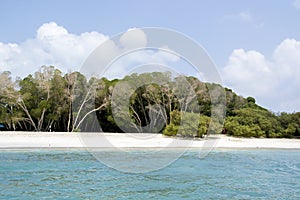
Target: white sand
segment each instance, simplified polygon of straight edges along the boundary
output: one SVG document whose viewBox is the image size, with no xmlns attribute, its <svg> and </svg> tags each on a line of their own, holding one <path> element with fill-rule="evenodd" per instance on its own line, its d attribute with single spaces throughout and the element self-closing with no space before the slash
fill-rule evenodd
<svg viewBox="0 0 300 200">
<path fill-rule="evenodd" d="M 235 138 L 222 135 L 212 136 L 219 139 L 194 140 L 180 139 L 166 137 L 160 134 L 133 134 L 99 133 L 98 134 L 92 133 L 50 133 L 40 132 L 42 133 L 34 132 L 0 132 L 0 149 L 12 149 L 35 148 L 84 148 L 88 147 L 107 148 L 120 148 L 124 147 L 133 148 L 182 148 L 186 147 L 199 148 L 205 147 L 210 149 L 212 145 L 218 148 L 269 148 L 292 149 L 300 149 L 300 139 L 274 139 L 240 138 Z"/>
</svg>

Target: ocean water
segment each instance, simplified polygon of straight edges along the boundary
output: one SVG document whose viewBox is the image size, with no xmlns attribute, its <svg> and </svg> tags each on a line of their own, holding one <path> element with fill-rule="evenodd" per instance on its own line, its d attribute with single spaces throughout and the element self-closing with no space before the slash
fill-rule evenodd
<svg viewBox="0 0 300 200">
<path fill-rule="evenodd" d="M 293 200 L 300 199 L 300 150 L 215 150 L 203 159 L 198 159 L 198 152 L 194 150 L 188 151 L 175 162 L 161 170 L 140 174 L 125 173 L 108 167 L 96 160 L 92 155 L 85 151 L 73 150 L 69 151 L 47 150 L 39 150 L 17 151 L 7 150 L 0 152 L 0 199 L 108 199 L 225 199 L 268 199 Z"/>
</svg>

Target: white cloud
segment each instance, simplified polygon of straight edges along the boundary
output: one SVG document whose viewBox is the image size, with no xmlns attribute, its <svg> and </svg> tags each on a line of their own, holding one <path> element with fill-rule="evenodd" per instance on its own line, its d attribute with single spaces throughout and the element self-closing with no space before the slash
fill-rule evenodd
<svg viewBox="0 0 300 200">
<path fill-rule="evenodd" d="M 300 0 L 294 0 L 293 5 L 296 9 L 300 9 Z"/>
<path fill-rule="evenodd" d="M 49 22 L 51 23 L 43 24 L 37 31 L 37 39 L 42 40 L 52 40 L 56 38 L 58 38 L 62 36 L 66 36 L 69 34 L 67 30 L 53 22 Z"/>
<path fill-rule="evenodd" d="M 172 70 L 174 71 L 178 71 L 178 67 L 171 65 L 179 61 L 180 59 L 179 57 L 173 54 L 163 50 L 141 49 L 142 50 L 133 51 L 120 57 L 111 64 L 108 69 L 105 73 L 105 76 L 111 78 L 121 78 L 132 73 L 141 73 L 155 71 L 159 70 L 162 71 L 168 71 Z M 157 68 L 158 65 L 161 65 L 160 69 Z"/>
<path fill-rule="evenodd" d="M 252 15 L 250 12 L 246 11 L 241 11 L 241 12 L 234 14 L 228 14 L 224 16 L 223 15 L 222 21 L 236 22 L 240 22 L 244 24 L 250 25 L 256 28 L 262 28 L 264 25 L 264 23 Z"/>
<path fill-rule="evenodd" d="M 149 48 L 148 39 L 146 33 L 141 29 L 133 28 L 135 29 L 130 29 L 124 33 L 111 38 L 99 46 L 93 53 L 89 58 L 87 62 L 84 64 L 82 72 L 88 76 L 95 75 L 108 77 L 109 79 L 116 78 L 121 78 L 132 73 L 140 73 L 145 72 L 156 71 L 158 70 L 154 66 L 160 65 L 169 66 L 175 63 L 181 59 L 176 54 L 172 54 L 172 50 L 166 46 L 162 46 L 159 48 L 150 46 Z M 175 67 L 168 67 L 172 69 Z"/>
<path fill-rule="evenodd" d="M 251 14 L 247 11 L 243 11 L 241 12 L 240 12 L 236 14 L 228 14 L 223 17 L 224 20 L 229 20 L 234 21 L 234 20 L 238 21 L 249 22 L 253 22 L 254 20 Z"/>
<path fill-rule="evenodd" d="M 108 37 L 100 33 L 94 32 L 86 32 L 79 35 L 75 35 L 68 32 L 64 27 L 60 26 L 53 22 L 42 24 L 42 26 L 37 30 L 36 37 L 25 41 L 19 44 L 6 44 L 0 43 L 0 71 L 11 71 L 13 75 L 25 76 L 36 71 L 41 65 L 53 65 L 66 72 L 69 70 L 78 70 L 82 63 L 91 52 L 100 44 L 108 38 Z"/>
<path fill-rule="evenodd" d="M 240 94 L 244 96 L 253 96 L 257 98 L 258 102 L 264 106 L 266 106 L 275 111 L 295 111 L 300 110 L 300 62 L 300 42 L 293 39 L 286 39 L 278 45 L 274 51 L 272 58 L 267 58 L 262 54 L 256 51 L 246 51 L 242 49 L 234 50 L 229 58 L 227 65 L 223 68 L 222 72 L 224 80 L 227 86 L 232 88 Z"/>
<path fill-rule="evenodd" d="M 253 18 L 249 12 L 241 12 L 238 14 L 238 18 L 243 21 L 250 22 L 254 21 L 253 20 Z"/>
<path fill-rule="evenodd" d="M 270 67 L 264 56 L 258 52 L 254 51 L 249 51 L 247 52 L 242 49 L 238 49 L 233 51 L 232 55 L 230 56 L 229 61 L 227 65 L 224 69 L 224 77 L 227 78 L 226 81 L 231 83 L 232 88 L 240 88 L 238 92 L 243 93 L 258 94 L 263 95 L 268 88 L 260 86 L 262 82 L 258 82 L 255 80 L 260 80 L 264 82 L 263 86 L 267 84 L 270 71 Z M 260 90 L 256 90 L 259 86 Z"/>
<path fill-rule="evenodd" d="M 147 43 L 147 38 L 146 34 L 140 29 L 135 28 L 131 29 L 130 29 L 122 35 L 120 39 L 120 43 L 126 48 L 131 49 L 145 47 Z"/>
<path fill-rule="evenodd" d="M 58 25 L 54 22 L 44 24 L 38 28 L 35 38 L 28 39 L 21 43 L 17 44 L 9 43 L 5 44 L 0 42 L 0 71 L 11 71 L 13 76 L 19 76 L 23 77 L 38 70 L 43 65 L 53 65 L 65 72 L 79 70 L 87 74 L 94 74 L 99 72 L 99 67 L 103 67 L 118 56 L 136 48 L 146 47 L 147 43 L 147 36 L 143 30 L 135 28 L 130 29 L 118 37 L 114 38 L 110 38 L 101 33 L 95 32 L 86 32 L 78 35 L 70 33 L 63 27 Z M 144 50 L 128 54 L 113 71 L 112 75 L 116 76 L 124 73 L 128 71 L 128 65 L 144 63 L 160 63 L 164 64 L 168 62 L 175 62 L 180 58 L 169 53 L 159 50 L 153 51 Z M 95 52 L 94 59 L 89 59 L 90 63 L 83 65 L 89 55 L 97 48 L 100 50 Z M 167 46 L 163 48 L 168 50 Z"/>
</svg>

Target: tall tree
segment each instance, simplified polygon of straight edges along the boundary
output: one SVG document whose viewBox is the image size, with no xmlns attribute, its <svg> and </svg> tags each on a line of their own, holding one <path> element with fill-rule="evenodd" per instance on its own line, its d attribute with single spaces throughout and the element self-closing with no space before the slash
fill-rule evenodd
<svg viewBox="0 0 300 200">
<path fill-rule="evenodd" d="M 17 126 L 23 119 L 22 114 L 16 105 L 17 103 L 18 93 L 16 89 L 16 84 L 17 83 L 12 80 L 11 73 L 7 71 L 6 71 L 0 74 L 0 121 L 3 122 L 8 130 L 16 130 Z"/>
<path fill-rule="evenodd" d="M 48 67 L 43 65 L 39 71 L 35 73 L 34 77 L 30 75 L 22 80 L 20 82 L 20 95 L 18 99 L 18 104 L 22 109 L 25 113 L 31 125 L 35 131 L 42 131 L 42 130 L 46 131 L 48 127 L 44 123 L 46 115 L 49 110 L 51 105 L 50 100 L 52 94 L 51 91 L 51 81 L 54 75 L 55 70 L 53 66 Z"/>
</svg>

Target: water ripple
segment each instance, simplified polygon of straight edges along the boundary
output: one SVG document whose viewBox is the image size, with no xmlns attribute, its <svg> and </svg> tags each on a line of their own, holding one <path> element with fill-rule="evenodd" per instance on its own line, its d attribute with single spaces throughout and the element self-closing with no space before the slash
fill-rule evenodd
<svg viewBox="0 0 300 200">
<path fill-rule="evenodd" d="M 215 151 L 204 159 L 199 159 L 197 151 L 190 151 L 186 153 L 178 160 L 169 166 L 161 170 L 144 174 L 132 174 L 124 173 L 111 169 L 96 161 L 89 153 L 82 151 L 64 151 L 0 152 L 0 199 L 126 199 L 280 199 L 293 200 L 300 199 L 300 151 L 294 150 L 287 151 L 281 150 L 258 150 L 232 151 Z"/>
</svg>

